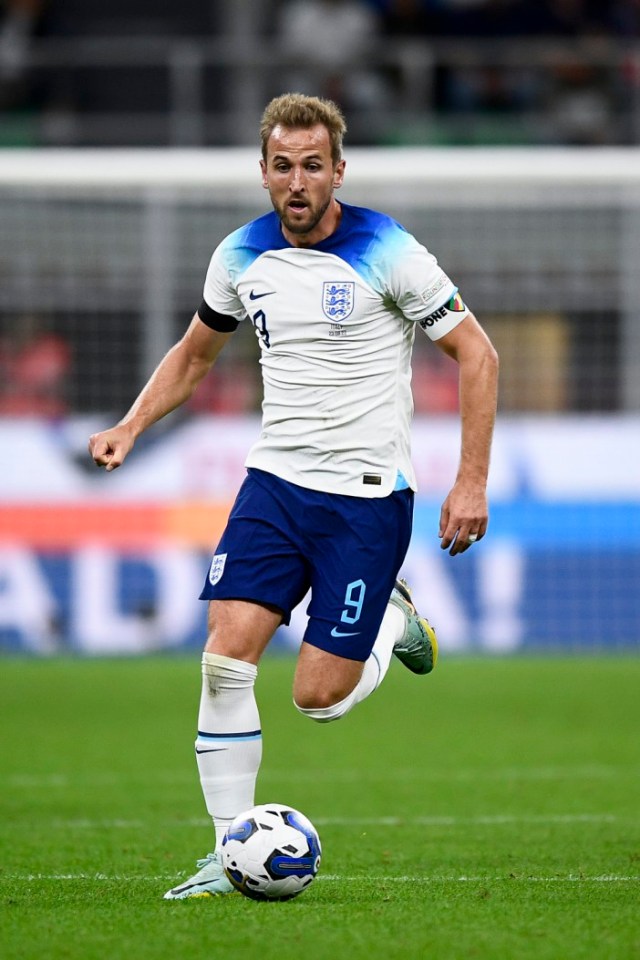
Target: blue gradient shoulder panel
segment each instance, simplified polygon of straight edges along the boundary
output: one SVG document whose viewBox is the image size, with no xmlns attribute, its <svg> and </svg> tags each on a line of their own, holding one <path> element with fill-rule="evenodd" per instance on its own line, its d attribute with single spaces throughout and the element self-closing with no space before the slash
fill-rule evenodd
<svg viewBox="0 0 640 960">
<path fill-rule="evenodd" d="M 275 212 L 271 212 L 242 226 L 227 236 L 221 244 L 221 253 L 230 276 L 231 282 L 236 283 L 239 278 L 261 255 L 270 250 L 286 249 L 291 246 L 282 234 L 279 220 Z"/>
<path fill-rule="evenodd" d="M 347 262 L 369 285 L 376 289 L 382 289 L 385 285 L 382 279 L 409 248 L 416 245 L 415 239 L 398 223 L 387 215 L 365 208 L 342 204 L 342 219 L 338 230 L 331 236 L 317 245 L 315 249 L 335 255 Z"/>
<path fill-rule="evenodd" d="M 368 209 L 342 203 L 342 220 L 336 232 L 310 249 L 338 257 L 345 261 L 371 286 L 378 289 L 382 286 L 381 277 L 404 252 L 417 241 L 399 224 L 387 215 Z M 250 222 L 232 233 L 222 242 L 221 251 L 232 282 L 236 281 L 258 257 L 269 251 L 293 249 L 282 233 L 279 219 L 274 211 Z"/>
</svg>

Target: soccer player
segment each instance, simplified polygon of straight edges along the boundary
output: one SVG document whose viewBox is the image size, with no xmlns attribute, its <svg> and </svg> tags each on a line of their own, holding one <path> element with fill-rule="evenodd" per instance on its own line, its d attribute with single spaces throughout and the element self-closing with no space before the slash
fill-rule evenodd
<svg viewBox="0 0 640 960">
<path fill-rule="evenodd" d="M 181 340 L 165 356 L 127 414 L 115 427 L 91 436 L 88 447 L 96 464 L 110 471 L 121 465 L 139 434 L 190 397 L 240 323 L 250 319 L 260 342 L 264 391 L 262 432 L 245 460 L 248 471 L 212 560 L 201 597 L 209 601 L 208 637 L 204 651 L 196 755 L 205 802 L 215 826 L 216 849 L 198 862 L 198 873 L 164 895 L 169 899 L 225 894 L 233 890 L 222 869 L 220 852 L 223 835 L 234 816 L 254 805 L 254 789 L 261 757 L 261 727 L 254 691 L 258 662 L 274 633 L 310 589 L 309 619 L 294 673 L 293 698 L 298 711 L 319 722 L 335 721 L 381 684 L 393 653 L 414 673 L 427 674 L 434 666 L 438 648 L 432 627 L 417 613 L 406 583 L 396 580 L 410 540 L 415 477 L 410 458 L 410 360 L 416 326 L 458 363 L 462 436 L 458 474 L 440 512 L 440 546 L 457 556 L 485 535 L 488 519 L 486 486 L 497 395 L 497 357 L 491 343 L 434 257 L 395 221 L 380 213 L 338 202 L 335 195 L 346 173 L 341 145 L 346 123 L 333 102 L 289 93 L 269 103 L 262 118 L 262 182 L 275 210 L 228 235 L 214 251 L 206 277 L 203 300 Z"/>
</svg>

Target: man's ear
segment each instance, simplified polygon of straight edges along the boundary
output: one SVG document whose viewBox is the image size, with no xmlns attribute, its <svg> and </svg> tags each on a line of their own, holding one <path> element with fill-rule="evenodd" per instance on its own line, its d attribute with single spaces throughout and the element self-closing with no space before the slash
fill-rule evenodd
<svg viewBox="0 0 640 960">
<path fill-rule="evenodd" d="M 267 170 L 266 162 L 262 159 L 260 159 L 260 165 L 262 177 L 262 185 L 264 189 L 268 189 Z"/>
<path fill-rule="evenodd" d="M 334 189 L 339 189 L 342 185 L 344 178 L 345 169 L 346 165 L 346 161 L 344 160 L 339 161 L 334 170 L 333 183 Z"/>
</svg>

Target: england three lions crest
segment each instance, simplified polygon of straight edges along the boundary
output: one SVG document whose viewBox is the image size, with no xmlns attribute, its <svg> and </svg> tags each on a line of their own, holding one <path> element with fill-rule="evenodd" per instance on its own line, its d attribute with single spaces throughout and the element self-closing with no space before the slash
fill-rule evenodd
<svg viewBox="0 0 640 960">
<path fill-rule="evenodd" d="M 221 579 L 223 575 L 226 563 L 227 555 L 226 553 L 214 555 L 210 567 L 208 578 L 212 586 L 215 586 Z"/>
<path fill-rule="evenodd" d="M 354 310 L 355 282 L 351 281 L 338 282 L 323 282 L 323 312 L 333 323 L 339 323 L 347 319 Z"/>
</svg>

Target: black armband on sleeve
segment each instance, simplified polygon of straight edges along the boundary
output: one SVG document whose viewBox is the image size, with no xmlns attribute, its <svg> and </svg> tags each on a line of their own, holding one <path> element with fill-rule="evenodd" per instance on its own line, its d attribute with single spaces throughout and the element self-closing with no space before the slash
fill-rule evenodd
<svg viewBox="0 0 640 960">
<path fill-rule="evenodd" d="M 203 299 L 197 312 L 201 321 L 210 328 L 218 332 L 227 333 L 234 332 L 239 325 L 239 321 L 228 315 L 221 314 L 211 308 Z"/>
</svg>

